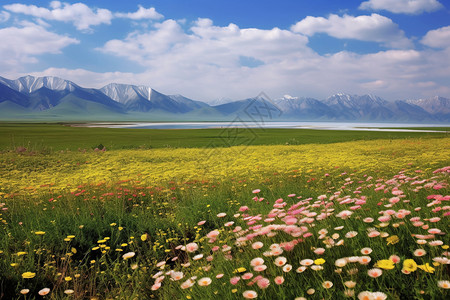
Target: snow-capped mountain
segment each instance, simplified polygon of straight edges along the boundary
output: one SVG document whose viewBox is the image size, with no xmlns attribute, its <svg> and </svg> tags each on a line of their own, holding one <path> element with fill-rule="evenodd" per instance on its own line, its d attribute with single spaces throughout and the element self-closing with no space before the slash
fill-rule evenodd
<svg viewBox="0 0 450 300">
<path fill-rule="evenodd" d="M 84 88 L 70 81 L 55 77 L 41 77 L 25 76 L 14 80 L 0 77 L 0 119 L 26 119 L 32 118 L 49 119 L 132 120 L 233 120 L 237 117 L 243 120 L 252 120 L 264 117 L 266 121 L 288 120 L 357 121 L 436 122 L 450 123 L 450 99 L 439 97 L 425 99 L 388 101 L 374 95 L 354 95 L 339 93 L 322 100 L 286 95 L 281 98 L 273 100 L 267 99 L 263 96 L 234 101 L 224 98 L 206 103 L 190 99 L 180 95 L 165 95 L 147 86 L 111 83 L 100 89 Z"/>
<path fill-rule="evenodd" d="M 161 93 L 149 87 L 111 83 L 100 89 L 101 92 L 112 99 L 124 105 L 127 110 L 146 112 L 153 110 L 159 110 L 168 111 L 172 113 L 185 113 L 203 107 L 198 101 L 194 101 L 180 95 L 168 96 Z"/>
<path fill-rule="evenodd" d="M 72 82 L 67 80 L 62 79 L 57 77 L 48 76 L 44 77 L 36 77 L 28 75 L 28 76 L 21 77 L 15 80 L 11 80 L 1 77 L 0 78 L 0 83 L 2 83 L 13 89 L 22 93 L 26 93 L 30 94 L 39 89 L 44 87 L 52 90 L 59 91 L 66 90 L 71 91 L 75 90 L 78 86 Z"/>
</svg>

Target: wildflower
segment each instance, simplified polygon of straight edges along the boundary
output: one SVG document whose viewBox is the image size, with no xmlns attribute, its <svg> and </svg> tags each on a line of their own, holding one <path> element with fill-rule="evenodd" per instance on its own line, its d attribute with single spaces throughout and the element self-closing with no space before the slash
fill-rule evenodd
<svg viewBox="0 0 450 300">
<path fill-rule="evenodd" d="M 177 272 L 172 272 L 170 275 L 172 279 L 172 280 L 177 281 L 183 278 L 184 277 L 183 272 L 179 271 L 175 271 Z"/>
<path fill-rule="evenodd" d="M 124 260 L 126 260 L 135 256 L 135 252 L 129 252 L 127 253 L 126 253 L 122 256 Z"/>
<path fill-rule="evenodd" d="M 379 292 L 373 292 L 372 295 L 373 299 L 376 300 L 383 300 L 387 299 L 387 295 L 385 293 Z"/>
<path fill-rule="evenodd" d="M 331 288 L 333 285 L 334 284 L 330 281 L 324 281 L 322 284 L 323 287 L 327 289 Z"/>
<path fill-rule="evenodd" d="M 356 292 L 352 289 L 346 289 L 345 291 L 344 289 L 344 294 L 345 296 L 350 298 L 354 297 L 355 293 Z"/>
<path fill-rule="evenodd" d="M 358 294 L 358 299 L 361 300 L 374 300 L 374 297 L 373 297 L 371 292 L 367 291 L 363 291 Z"/>
<path fill-rule="evenodd" d="M 259 257 L 255 258 L 250 261 L 250 265 L 253 267 L 260 265 L 263 265 L 264 263 L 264 259 L 262 258 Z"/>
<path fill-rule="evenodd" d="M 74 290 L 70 289 L 68 289 L 63 292 L 68 295 L 75 293 L 74 292 Z"/>
<path fill-rule="evenodd" d="M 287 264 L 285 265 L 284 265 L 282 269 L 284 273 L 285 271 L 286 273 L 291 271 L 292 269 L 292 265 L 288 264 Z"/>
<path fill-rule="evenodd" d="M 359 233 L 355 231 L 350 231 L 346 233 L 345 236 L 346 238 L 350 238 L 357 237 L 355 236 Z"/>
<path fill-rule="evenodd" d="M 66 282 L 68 282 L 72 280 L 72 277 L 68 276 L 67 276 L 64 278 Z"/>
<path fill-rule="evenodd" d="M 259 249 L 263 247 L 263 243 L 258 241 L 259 242 L 255 242 L 252 244 L 252 248 L 256 250 L 257 249 Z"/>
<path fill-rule="evenodd" d="M 243 292 L 243 297 L 247 299 L 253 299 L 257 298 L 258 295 L 257 292 L 256 292 L 252 290 L 247 290 Z"/>
<path fill-rule="evenodd" d="M 233 273 L 241 273 L 246 271 L 246 269 L 242 267 L 238 267 L 240 268 L 235 269 Z"/>
<path fill-rule="evenodd" d="M 368 248 L 363 248 L 361 249 L 361 253 L 367 255 L 371 253 L 372 253 L 372 249 L 367 247 Z"/>
<path fill-rule="evenodd" d="M 241 278 L 238 276 L 234 276 L 236 277 L 232 277 L 230 280 L 230 282 L 232 285 L 236 285 L 239 281 Z"/>
<path fill-rule="evenodd" d="M 322 255 L 325 251 L 325 249 L 323 248 L 316 248 L 314 251 L 314 253 L 318 255 Z"/>
<path fill-rule="evenodd" d="M 265 278 L 262 278 L 257 281 L 257 283 L 258 287 L 262 289 L 263 289 L 267 288 L 270 284 L 270 283 L 269 279 Z"/>
<path fill-rule="evenodd" d="M 212 280 L 208 277 L 204 277 L 198 280 L 198 285 L 203 286 L 207 286 L 211 284 Z"/>
<path fill-rule="evenodd" d="M 417 270 L 417 263 L 412 259 L 405 259 L 403 263 L 403 269 L 409 272 L 413 272 Z"/>
<path fill-rule="evenodd" d="M 222 213 L 217 214 L 217 217 L 222 218 L 226 216 L 226 213 L 222 212 Z"/>
<path fill-rule="evenodd" d="M 356 282 L 354 281 L 347 281 L 343 283 L 345 284 L 344 285 L 348 288 L 354 288 L 356 286 Z"/>
<path fill-rule="evenodd" d="M 28 289 L 21 289 L 20 292 L 23 296 L 24 295 L 28 294 L 30 290 Z"/>
<path fill-rule="evenodd" d="M 274 262 L 276 264 L 274 265 L 281 266 L 285 265 L 287 261 L 286 257 L 280 256 L 281 257 L 277 257 Z"/>
<path fill-rule="evenodd" d="M 248 272 L 249 273 L 246 273 L 242 275 L 242 279 L 247 280 L 252 278 L 253 276 L 253 274 Z"/>
<path fill-rule="evenodd" d="M 424 264 L 426 265 L 418 265 L 417 267 L 422 270 L 428 273 L 434 273 L 435 269 L 436 268 L 431 267 L 429 264 L 429 263 Z"/>
<path fill-rule="evenodd" d="M 311 295 L 315 293 L 315 289 L 311 288 L 306 291 L 308 295 Z"/>
<path fill-rule="evenodd" d="M 204 255 L 202 254 L 197 254 L 199 255 L 195 255 L 192 259 L 194 260 L 198 260 L 202 259 Z"/>
<path fill-rule="evenodd" d="M 438 281 L 438 287 L 446 289 L 450 289 L 450 281 L 446 280 L 440 280 L 442 281 Z"/>
<path fill-rule="evenodd" d="M 38 235 L 43 235 L 46 233 L 43 231 L 36 231 L 35 234 Z"/>
<path fill-rule="evenodd" d="M 389 237 L 385 240 L 388 242 L 387 245 L 391 245 L 389 244 L 393 245 L 399 242 L 400 239 L 399 238 L 397 235 L 394 235 Z"/>
<path fill-rule="evenodd" d="M 343 268 L 341 267 L 344 267 L 347 263 L 348 262 L 344 259 L 337 259 L 335 262 L 335 266 Z"/>
<path fill-rule="evenodd" d="M 314 262 L 316 265 L 320 265 L 325 263 L 325 260 L 321 258 L 314 260 Z"/>
<path fill-rule="evenodd" d="M 260 265 L 256 266 L 252 269 L 257 272 L 261 272 L 267 269 L 267 266 L 265 265 Z"/>
<path fill-rule="evenodd" d="M 368 256 L 361 256 L 360 258 L 359 256 L 358 262 L 363 265 L 367 265 L 371 260 L 372 259 Z"/>
<path fill-rule="evenodd" d="M 191 287 L 196 283 L 193 280 L 189 279 L 187 280 L 181 284 L 181 287 L 182 289 L 186 289 Z"/>
<path fill-rule="evenodd" d="M 304 266 L 309 266 L 313 264 L 315 262 L 311 259 L 304 259 L 300 261 L 300 264 Z"/>
<path fill-rule="evenodd" d="M 376 278 L 382 275 L 382 270 L 377 268 L 373 268 L 373 269 L 368 270 L 368 275 L 373 278 Z"/>
<path fill-rule="evenodd" d="M 394 268 L 394 263 L 393 261 L 389 259 L 388 260 L 384 259 L 386 260 L 380 260 L 376 262 L 375 266 L 382 269 L 390 270 Z"/>
<path fill-rule="evenodd" d="M 414 254 L 414 256 L 420 257 L 426 255 L 426 251 L 423 249 L 416 249 L 413 254 Z"/>
<path fill-rule="evenodd" d="M 296 271 L 297 273 L 301 273 L 305 271 L 307 268 L 306 266 L 301 266 L 297 268 Z"/>
<path fill-rule="evenodd" d="M 42 289 L 37 293 L 41 296 L 44 296 L 48 294 L 50 291 L 50 289 L 48 288 L 44 288 Z"/>
<path fill-rule="evenodd" d="M 141 236 L 141 241 L 146 241 L 148 237 L 148 234 L 146 233 L 142 235 Z"/>
<path fill-rule="evenodd" d="M 187 252 L 192 252 L 190 253 L 197 251 L 198 249 L 198 245 L 196 243 L 192 242 L 192 243 L 187 244 L 185 248 Z"/>
<path fill-rule="evenodd" d="M 274 282 L 278 285 L 282 285 L 280 284 L 284 283 L 285 280 L 284 277 L 280 276 L 276 276 L 278 277 L 275 277 Z"/>
<path fill-rule="evenodd" d="M 22 274 L 22 277 L 26 279 L 30 279 L 35 277 L 36 273 L 30 272 L 26 272 Z"/>
</svg>

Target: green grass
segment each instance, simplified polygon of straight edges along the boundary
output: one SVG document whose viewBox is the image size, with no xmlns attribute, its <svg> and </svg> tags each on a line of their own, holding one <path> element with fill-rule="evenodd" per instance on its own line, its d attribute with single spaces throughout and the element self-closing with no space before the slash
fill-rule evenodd
<svg viewBox="0 0 450 300">
<path fill-rule="evenodd" d="M 252 129 L 246 128 L 240 129 L 126 129 L 71 127 L 66 125 L 58 124 L 32 123 L 0 123 L 0 150 L 9 150 L 24 147 L 32 151 L 49 150 L 64 150 L 91 149 L 100 144 L 104 145 L 108 150 L 119 149 L 148 148 L 223 147 L 243 145 L 279 145 L 288 144 L 292 145 L 332 143 L 361 140 L 386 139 L 417 138 L 429 138 L 446 137 L 447 133 L 390 132 L 321 130 L 299 129 Z"/>
</svg>

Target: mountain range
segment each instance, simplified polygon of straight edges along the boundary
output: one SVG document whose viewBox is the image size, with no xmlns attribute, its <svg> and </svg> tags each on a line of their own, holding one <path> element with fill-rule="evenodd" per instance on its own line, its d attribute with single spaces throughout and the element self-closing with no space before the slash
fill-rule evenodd
<svg viewBox="0 0 450 300">
<path fill-rule="evenodd" d="M 151 121 L 177 120 L 218 121 L 232 120 L 238 117 L 243 120 L 279 121 L 284 120 L 295 121 L 332 121 L 379 122 L 450 123 L 450 99 L 437 96 L 425 99 L 388 101 L 373 95 L 360 95 L 336 94 L 322 100 L 311 98 L 286 96 L 272 100 L 262 93 L 257 97 L 234 101 L 224 98 L 207 103 L 190 99 L 180 95 L 166 95 L 146 86 L 111 83 L 99 89 L 85 88 L 70 81 L 55 77 L 43 77 L 26 76 L 13 80 L 0 77 L 0 120 L 50 120 L 73 121 Z"/>
</svg>

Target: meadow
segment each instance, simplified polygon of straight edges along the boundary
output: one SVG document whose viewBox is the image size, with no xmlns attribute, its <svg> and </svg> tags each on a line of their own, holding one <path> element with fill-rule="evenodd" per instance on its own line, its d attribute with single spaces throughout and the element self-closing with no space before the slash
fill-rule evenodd
<svg viewBox="0 0 450 300">
<path fill-rule="evenodd" d="M 76 128 L 50 124 L 2 124 L 0 139 L 0 298 L 5 299 L 221 299 L 443 299 L 450 297 L 449 238 L 449 208 L 450 140 L 445 133 L 341 132 L 297 130 L 262 130 L 256 134 L 246 131 L 228 133 L 218 129 L 156 131 L 94 128 Z M 106 146 L 105 150 L 97 149 L 99 144 Z"/>
</svg>

